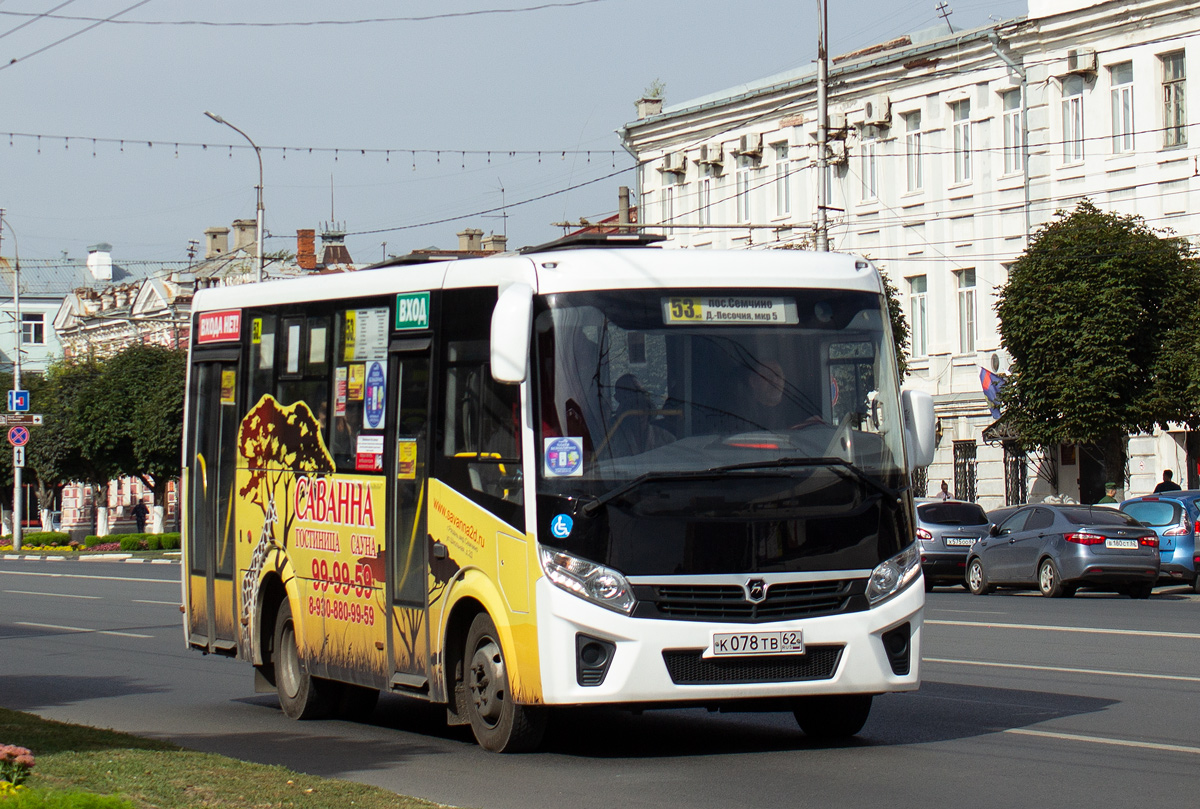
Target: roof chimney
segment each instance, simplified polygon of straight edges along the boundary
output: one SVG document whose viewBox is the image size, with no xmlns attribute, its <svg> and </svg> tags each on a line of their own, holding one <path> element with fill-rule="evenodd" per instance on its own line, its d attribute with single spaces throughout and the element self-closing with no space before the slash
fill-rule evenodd
<svg viewBox="0 0 1200 809">
<path fill-rule="evenodd" d="M 643 97 L 636 102 L 637 114 L 638 121 L 643 119 L 658 115 L 662 112 L 663 104 L 663 98 L 659 97 Z"/>
<path fill-rule="evenodd" d="M 459 238 L 459 251 L 479 251 L 482 249 L 481 240 L 483 233 L 481 229 L 468 228 L 456 234 Z"/>
<path fill-rule="evenodd" d="M 205 259 L 211 259 L 228 252 L 228 239 L 229 229 L 224 227 L 212 227 L 205 230 Z"/>
<path fill-rule="evenodd" d="M 302 270 L 309 271 L 316 269 L 315 234 L 315 229 L 297 229 L 297 264 Z"/>
<path fill-rule="evenodd" d="M 233 222 L 234 240 L 233 250 L 239 250 L 245 248 L 251 254 L 256 253 L 257 225 L 256 220 L 240 219 Z"/>
<path fill-rule="evenodd" d="M 88 247 L 88 256 L 86 264 L 94 279 L 98 281 L 112 281 L 113 276 L 111 252 L 112 246 L 107 243 L 99 243 Z"/>
<path fill-rule="evenodd" d="M 482 240 L 482 250 L 486 252 L 504 252 L 506 249 L 507 236 L 502 235 L 491 234 Z"/>
</svg>

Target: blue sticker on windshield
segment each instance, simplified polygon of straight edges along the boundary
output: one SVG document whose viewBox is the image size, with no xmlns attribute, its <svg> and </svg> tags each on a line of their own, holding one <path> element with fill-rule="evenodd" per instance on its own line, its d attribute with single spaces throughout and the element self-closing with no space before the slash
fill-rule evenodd
<svg viewBox="0 0 1200 809">
<path fill-rule="evenodd" d="M 563 514 L 558 514 L 551 521 L 550 529 L 551 535 L 560 540 L 569 537 L 573 527 L 573 520 L 569 515 Z"/>
<path fill-rule="evenodd" d="M 544 438 L 544 467 L 546 476 L 567 477 L 565 476 L 577 477 L 583 475 L 583 459 L 582 438 L 573 437 Z"/>
</svg>

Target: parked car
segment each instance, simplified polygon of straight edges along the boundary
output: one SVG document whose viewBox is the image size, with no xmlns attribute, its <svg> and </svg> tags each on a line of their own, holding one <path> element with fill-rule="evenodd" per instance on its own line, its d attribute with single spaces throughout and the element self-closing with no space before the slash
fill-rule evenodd
<svg viewBox="0 0 1200 809">
<path fill-rule="evenodd" d="M 1080 586 L 1124 593 L 1134 598 L 1148 598 L 1158 579 L 1160 567 L 1158 534 L 1124 512 L 1109 506 L 1039 504 L 1021 507 L 999 525 L 993 525 L 987 538 L 972 546 L 967 563 L 967 587 L 973 593 L 983 595 L 998 587 L 1037 588 L 1046 597 L 1072 596 Z"/>
<path fill-rule="evenodd" d="M 1200 593 L 1200 579 L 1197 575 L 1197 535 L 1200 531 L 1200 491 L 1188 490 L 1130 498 L 1120 503 L 1120 509 L 1156 532 L 1159 536 L 1160 566 L 1160 583 L 1190 584 L 1194 592 Z"/>
<path fill-rule="evenodd" d="M 966 562 L 969 549 L 977 541 L 987 536 L 990 524 L 986 512 L 976 503 L 950 500 L 922 499 L 917 501 L 917 537 L 920 549 L 926 593 L 938 584 L 965 585 Z"/>
<path fill-rule="evenodd" d="M 1003 523 L 1006 519 L 1022 507 L 1021 505 L 1016 505 L 1012 506 L 1007 506 L 994 509 L 987 512 L 990 523 L 998 525 Z"/>
</svg>

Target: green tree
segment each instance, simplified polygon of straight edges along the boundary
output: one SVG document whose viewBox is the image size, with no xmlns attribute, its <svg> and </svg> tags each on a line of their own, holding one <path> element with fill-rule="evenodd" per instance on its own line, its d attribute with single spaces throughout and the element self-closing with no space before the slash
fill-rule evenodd
<svg viewBox="0 0 1200 809">
<path fill-rule="evenodd" d="M 1012 357 L 1012 367 L 1000 397 L 1010 425 L 1027 446 L 1053 446 L 1060 443 L 1094 443 L 1102 448 L 1107 475 L 1119 480 L 1124 476 L 1127 435 L 1174 423 L 1200 425 L 1200 387 L 1194 361 L 1200 329 L 1200 268 L 1187 241 L 1149 228 L 1140 217 L 1104 212 L 1085 199 L 1071 213 L 1061 212 L 1033 236 L 1026 252 L 1014 263 L 996 304 L 1002 340 Z"/>
<path fill-rule="evenodd" d="M 96 416 L 103 424 L 95 433 L 94 451 L 123 475 L 139 477 L 152 491 L 157 505 L 165 503 L 169 482 L 178 476 L 181 468 L 184 395 L 186 372 L 186 352 L 153 345 L 131 345 L 105 362 L 101 381 L 102 393 L 97 402 Z"/>
</svg>

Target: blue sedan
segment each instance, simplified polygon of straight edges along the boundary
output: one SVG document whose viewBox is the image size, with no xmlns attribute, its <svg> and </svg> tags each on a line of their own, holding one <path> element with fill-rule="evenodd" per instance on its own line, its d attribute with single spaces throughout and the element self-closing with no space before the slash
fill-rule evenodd
<svg viewBox="0 0 1200 809">
<path fill-rule="evenodd" d="M 1111 507 L 1080 505 L 1037 504 L 1021 508 L 998 525 L 993 524 L 988 536 L 972 546 L 967 562 L 967 585 L 971 592 L 980 595 L 990 592 L 997 587 L 1036 588 L 1046 597 L 1070 597 L 1081 587 L 1121 592 L 1135 598 L 1148 598 L 1159 577 L 1160 564 L 1158 535 L 1129 515 Z"/>
</svg>

